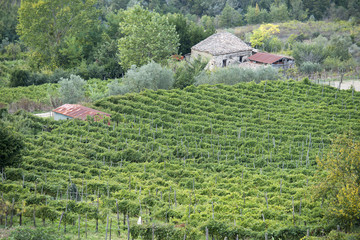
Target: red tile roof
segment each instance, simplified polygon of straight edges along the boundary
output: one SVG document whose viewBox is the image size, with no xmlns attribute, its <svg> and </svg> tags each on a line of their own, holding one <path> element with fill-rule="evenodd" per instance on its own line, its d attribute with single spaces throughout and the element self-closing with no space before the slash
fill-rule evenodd
<svg viewBox="0 0 360 240">
<path fill-rule="evenodd" d="M 53 112 L 57 113 L 74 118 L 78 118 L 83 120 L 87 120 L 86 119 L 89 114 L 90 116 L 101 115 L 111 116 L 110 114 L 106 113 L 77 104 L 65 104 L 53 110 Z"/>
<path fill-rule="evenodd" d="M 253 55 L 248 58 L 251 61 L 255 61 L 257 62 L 271 64 L 276 62 L 282 59 L 283 58 L 289 58 L 287 57 L 281 56 L 268 53 L 263 52 L 259 52 Z"/>
</svg>

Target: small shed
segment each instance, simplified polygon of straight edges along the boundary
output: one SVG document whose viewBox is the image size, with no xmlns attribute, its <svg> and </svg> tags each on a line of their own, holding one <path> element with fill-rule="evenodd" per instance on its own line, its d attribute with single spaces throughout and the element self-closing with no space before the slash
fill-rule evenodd
<svg viewBox="0 0 360 240">
<path fill-rule="evenodd" d="M 253 63 L 259 64 L 270 65 L 274 67 L 282 68 L 287 69 L 293 67 L 294 63 L 294 59 L 290 57 L 272 54 L 264 52 L 258 52 L 251 56 L 250 56 L 248 60 Z"/>
<path fill-rule="evenodd" d="M 60 120 L 77 118 L 82 120 L 86 120 L 87 116 L 91 116 L 95 118 L 97 115 L 101 119 L 105 116 L 106 116 L 110 117 L 111 115 L 107 113 L 103 112 L 93 109 L 77 104 L 65 104 L 53 110 L 54 121 L 55 120 Z"/>
<path fill-rule="evenodd" d="M 191 58 L 196 58 L 200 56 L 204 58 L 210 60 L 206 68 L 211 70 L 217 67 L 225 67 L 229 65 L 243 63 L 250 56 L 251 56 L 253 48 L 248 45 L 240 39 L 234 35 L 228 32 L 221 32 L 212 35 L 204 40 L 200 42 L 191 48 Z"/>
</svg>

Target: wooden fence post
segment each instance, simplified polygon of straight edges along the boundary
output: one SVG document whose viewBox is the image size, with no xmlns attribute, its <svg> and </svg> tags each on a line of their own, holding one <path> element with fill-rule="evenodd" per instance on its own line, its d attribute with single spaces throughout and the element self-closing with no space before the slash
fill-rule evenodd
<svg viewBox="0 0 360 240">
<path fill-rule="evenodd" d="M 118 235 L 120 238 L 120 225 L 119 212 L 118 201 L 116 198 L 116 202 L 117 214 L 117 225 Z"/>
<path fill-rule="evenodd" d="M 80 215 L 78 215 L 78 239 L 80 239 Z"/>
</svg>

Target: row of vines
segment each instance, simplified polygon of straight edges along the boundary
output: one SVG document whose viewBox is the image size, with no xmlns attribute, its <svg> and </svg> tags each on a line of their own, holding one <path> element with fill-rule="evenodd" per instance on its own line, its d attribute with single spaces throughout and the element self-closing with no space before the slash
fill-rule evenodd
<svg viewBox="0 0 360 240">
<path fill-rule="evenodd" d="M 340 91 L 331 87 L 291 81 L 270 81 L 257 84 L 251 83 L 228 86 L 224 85 L 189 87 L 184 90 L 150 91 L 122 96 L 113 96 L 99 101 L 94 105 L 99 109 L 112 114 L 110 125 L 100 122 L 73 120 L 58 122 L 36 118 L 22 113 L 6 117 L 26 136 L 26 148 L 22 162 L 19 166 L 3 169 L 1 189 L 1 223 L 5 216 L 19 218 L 25 216 L 29 225 L 38 218 L 64 229 L 68 223 L 68 231 L 77 231 L 76 222 L 80 219 L 86 219 L 93 228 L 88 231 L 106 231 L 101 225 L 107 225 L 109 216 L 114 222 L 121 239 L 127 239 L 128 235 L 134 239 L 205 239 L 207 234 L 215 239 L 267 238 L 284 239 L 298 239 L 307 235 L 319 236 L 336 228 L 336 223 L 324 221 L 324 207 L 327 203 L 326 199 L 313 198 L 312 190 L 317 183 L 316 157 L 320 161 L 325 158 L 332 140 L 336 135 L 346 132 L 353 132 L 355 137 L 360 134 L 359 113 L 360 94 L 352 90 Z M 140 216 L 143 225 L 136 224 Z"/>
</svg>

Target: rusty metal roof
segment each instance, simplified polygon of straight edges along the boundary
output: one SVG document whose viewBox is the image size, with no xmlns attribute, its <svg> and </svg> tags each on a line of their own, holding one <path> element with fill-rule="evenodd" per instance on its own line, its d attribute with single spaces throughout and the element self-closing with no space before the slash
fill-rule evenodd
<svg viewBox="0 0 360 240">
<path fill-rule="evenodd" d="M 255 61 L 257 62 L 271 64 L 276 62 L 284 58 L 292 59 L 293 58 L 277 55 L 263 52 L 259 52 L 253 55 L 248 58 L 251 61 Z"/>
<path fill-rule="evenodd" d="M 111 116 L 110 114 L 93 109 L 77 104 L 65 104 L 53 110 L 53 112 L 57 113 L 74 118 L 78 118 L 83 120 L 87 120 L 86 119 L 88 115 L 92 116 L 99 115 L 103 116 L 103 115 L 107 116 Z"/>
</svg>

